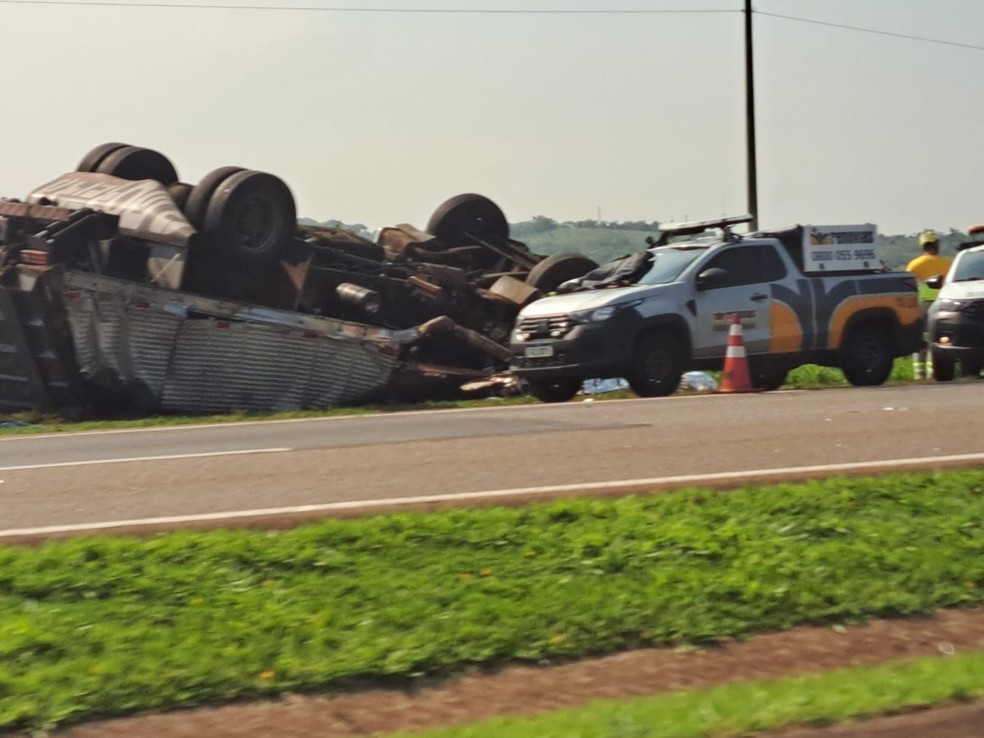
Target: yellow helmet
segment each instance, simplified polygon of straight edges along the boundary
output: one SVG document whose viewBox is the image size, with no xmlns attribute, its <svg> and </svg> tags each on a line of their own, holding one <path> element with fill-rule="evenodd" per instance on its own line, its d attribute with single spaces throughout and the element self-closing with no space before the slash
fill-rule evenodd
<svg viewBox="0 0 984 738">
<path fill-rule="evenodd" d="M 920 247 L 930 244 L 939 244 L 939 238 L 935 231 L 931 229 L 927 229 L 920 234 L 918 238 L 918 243 Z"/>
</svg>

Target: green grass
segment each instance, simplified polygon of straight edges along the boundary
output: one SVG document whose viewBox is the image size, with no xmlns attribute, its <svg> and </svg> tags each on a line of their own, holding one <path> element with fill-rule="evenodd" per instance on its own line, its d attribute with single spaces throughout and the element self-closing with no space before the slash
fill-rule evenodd
<svg viewBox="0 0 984 738">
<path fill-rule="evenodd" d="M 732 684 L 703 690 L 624 700 L 600 701 L 583 708 L 561 711 L 530 718 L 508 717 L 428 732 L 391 734 L 388 738 L 410 737 L 421 738 L 561 738 L 737 738 L 759 731 L 772 731 L 792 726 L 819 726 L 916 709 L 953 701 L 984 698 L 984 653 L 970 653 L 957 656 L 888 663 L 873 667 L 834 670 L 817 675 Z"/>
<path fill-rule="evenodd" d="M 470 666 L 552 662 L 643 646 L 709 642 L 808 623 L 845 623 L 875 616 L 898 616 L 984 603 L 984 471 L 842 479 L 722 493 L 692 490 L 651 497 L 572 501 L 507 509 L 461 510 L 330 521 L 285 532 L 176 533 L 149 539 L 110 538 L 51 542 L 40 548 L 0 547 L 0 729 L 52 725 L 92 717 L 269 695 L 453 675 Z"/>
</svg>

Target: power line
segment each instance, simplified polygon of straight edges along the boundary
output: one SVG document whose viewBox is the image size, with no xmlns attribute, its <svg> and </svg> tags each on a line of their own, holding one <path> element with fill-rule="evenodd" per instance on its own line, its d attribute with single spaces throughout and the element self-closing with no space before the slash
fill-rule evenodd
<svg viewBox="0 0 984 738">
<path fill-rule="evenodd" d="M 741 9 L 570 9 L 418 8 L 393 8 L 377 7 L 363 8 L 344 6 L 283 6 L 240 4 L 156 2 L 134 2 L 130 0 L 113 1 L 109 0 L 0 0 L 0 5 L 45 6 L 76 6 L 80 7 L 178 9 L 236 10 L 373 14 L 442 14 L 465 15 L 706 15 L 743 13 Z M 870 28 L 755 10 L 755 14 L 782 20 L 908 40 L 980 51 L 984 51 L 984 46 L 916 35 L 893 32 Z"/>
<path fill-rule="evenodd" d="M 50 5 L 65 6 L 187 9 L 253 10 L 264 11 L 296 11 L 342 13 L 389 14 L 416 14 L 531 15 L 678 15 L 738 13 L 743 11 L 735 9 L 505 9 L 417 8 L 362 8 L 337 6 L 333 7 L 317 6 L 286 6 L 153 2 L 113 2 L 106 0 L 0 0 L 0 4 L 38 6 Z"/>
<path fill-rule="evenodd" d="M 753 11 L 758 15 L 771 17 L 779 19 L 846 30 L 909 40 L 981 51 L 984 51 L 984 46 L 914 35 L 892 32 L 869 28 L 810 19 L 761 11 Z"/>
</svg>

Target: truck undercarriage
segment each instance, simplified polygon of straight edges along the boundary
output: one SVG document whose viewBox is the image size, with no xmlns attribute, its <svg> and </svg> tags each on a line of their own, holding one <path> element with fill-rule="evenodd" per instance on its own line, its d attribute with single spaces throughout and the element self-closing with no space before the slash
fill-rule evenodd
<svg viewBox="0 0 984 738">
<path fill-rule="evenodd" d="M 496 204 L 479 194 L 458 195 L 439 206 L 423 231 L 405 224 L 383 229 L 374 241 L 340 228 L 298 225 L 291 190 L 273 175 L 235 167 L 216 169 L 195 185 L 182 184 L 169 160 L 153 150 L 108 143 L 89 152 L 76 169 L 32 191 L 25 201 L 0 199 L 0 407 L 79 413 L 298 409 L 390 400 L 413 401 L 457 393 L 462 385 L 495 375 L 509 364 L 508 336 L 519 309 L 567 279 L 587 272 L 595 263 L 578 255 L 539 256 L 509 237 L 509 224 Z"/>
</svg>

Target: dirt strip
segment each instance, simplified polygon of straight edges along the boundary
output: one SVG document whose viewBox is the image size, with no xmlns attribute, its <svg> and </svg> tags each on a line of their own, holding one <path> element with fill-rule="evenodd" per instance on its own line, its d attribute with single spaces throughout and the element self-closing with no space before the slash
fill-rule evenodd
<svg viewBox="0 0 984 738">
<path fill-rule="evenodd" d="M 645 649 L 551 667 L 511 667 L 492 674 L 471 673 L 451 682 L 412 691 L 374 690 L 333 696 L 289 695 L 278 701 L 229 705 L 92 722 L 55 733 L 61 738 L 237 738 L 260 736 L 284 738 L 335 738 L 448 726 L 500 715 L 531 715 L 585 704 L 592 701 L 699 688 L 735 681 L 769 679 L 894 660 L 947 655 L 984 648 L 984 609 L 942 611 L 932 617 L 874 621 L 862 626 L 839 628 L 804 627 L 698 650 Z M 980 738 L 984 735 L 981 705 L 918 712 L 897 717 L 884 730 L 874 723 L 825 729 L 840 732 L 784 731 L 783 735 L 799 738 L 857 738 L 867 736 L 938 738 Z M 925 721 L 941 720 L 936 728 Z"/>
</svg>

